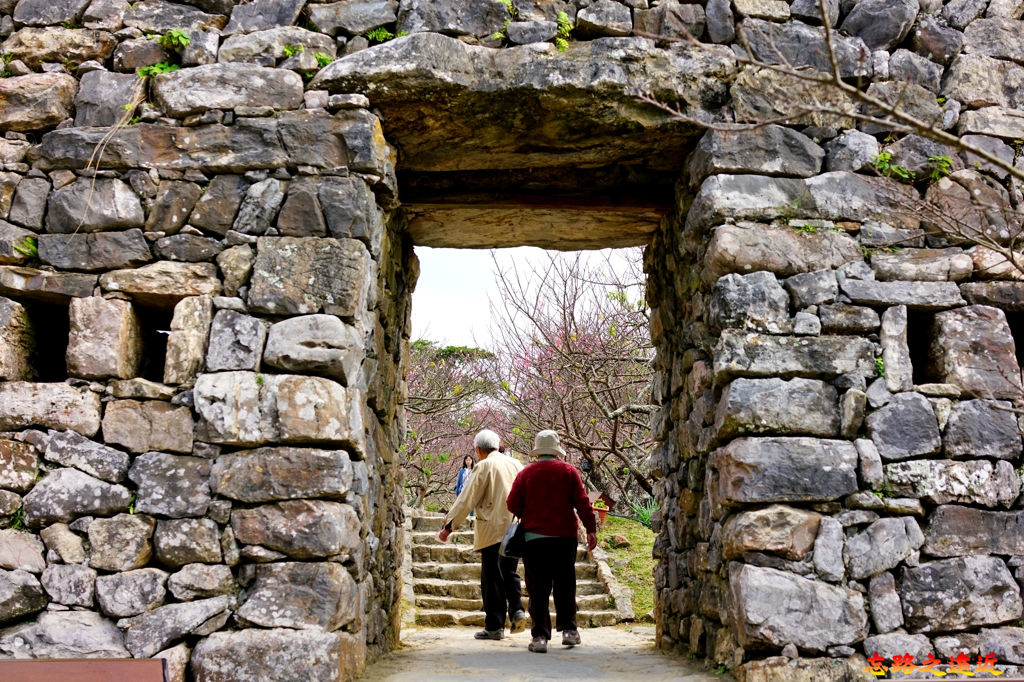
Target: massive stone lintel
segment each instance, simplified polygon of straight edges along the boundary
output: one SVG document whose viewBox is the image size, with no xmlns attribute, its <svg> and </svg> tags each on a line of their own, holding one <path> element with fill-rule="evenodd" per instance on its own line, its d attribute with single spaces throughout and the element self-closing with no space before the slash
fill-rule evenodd
<svg viewBox="0 0 1024 682">
<path fill-rule="evenodd" d="M 690 116 L 714 118 L 725 100 L 726 85 L 737 69 L 733 60 L 696 49 L 662 50 L 644 38 L 608 38 L 570 44 L 568 51 L 558 52 L 552 44 L 540 44 L 496 50 L 470 45 L 440 34 L 418 33 L 343 57 L 321 71 L 309 86 L 341 93 L 363 92 L 381 113 L 387 138 L 401 149 L 404 170 L 459 170 L 607 164 L 628 160 L 664 168 L 680 168 L 685 157 L 681 153 L 701 131 L 694 125 L 674 120 L 636 98 L 640 92 L 648 92 L 668 104 L 681 106 Z"/>
</svg>

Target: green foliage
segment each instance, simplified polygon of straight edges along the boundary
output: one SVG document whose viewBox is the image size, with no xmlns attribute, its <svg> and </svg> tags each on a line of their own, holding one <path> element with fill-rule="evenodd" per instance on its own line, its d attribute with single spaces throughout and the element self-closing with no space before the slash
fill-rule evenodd
<svg viewBox="0 0 1024 682">
<path fill-rule="evenodd" d="M 409 33 L 404 31 L 394 34 L 386 28 L 382 26 L 367 32 L 364 36 L 373 44 L 378 44 L 386 42 L 398 37 L 403 37 Z"/>
<path fill-rule="evenodd" d="M 931 165 L 930 178 L 933 181 L 937 181 L 951 174 L 952 170 L 952 160 L 949 156 L 943 155 L 933 155 L 928 157 L 928 160 Z"/>
<path fill-rule="evenodd" d="M 327 54 L 322 52 L 314 53 L 314 57 L 318 65 L 322 68 L 330 64 L 334 60 Z"/>
<path fill-rule="evenodd" d="M 652 499 L 643 503 L 637 504 L 630 504 L 630 508 L 633 515 L 636 520 L 646 527 L 651 529 L 651 517 L 654 511 L 658 510 L 658 505 L 656 500 Z"/>
<path fill-rule="evenodd" d="M 60 23 L 63 28 L 70 29 L 78 29 L 82 28 L 82 25 L 72 20 L 66 20 Z"/>
<path fill-rule="evenodd" d="M 727 668 L 724 664 L 720 664 L 714 671 L 714 674 L 719 675 L 723 675 L 727 672 Z"/>
<path fill-rule="evenodd" d="M 176 50 L 181 49 L 189 45 L 191 41 L 189 34 L 181 29 L 170 29 L 157 39 L 159 44 L 168 49 Z"/>
<path fill-rule="evenodd" d="M 894 178 L 901 180 L 912 180 L 915 176 L 910 170 L 898 164 L 892 162 L 892 154 L 888 151 L 883 151 L 872 157 L 872 163 L 874 167 L 879 173 L 885 177 Z"/>
<path fill-rule="evenodd" d="M 13 60 L 14 55 L 11 53 L 2 53 L 0 56 L 0 78 L 10 77 L 12 74 L 8 67 L 9 63 Z"/>
<path fill-rule="evenodd" d="M 137 499 L 137 494 L 132 492 L 130 499 L 128 507 L 128 513 L 134 516 L 135 512 L 135 508 Z"/>
<path fill-rule="evenodd" d="M 179 66 L 175 64 L 171 64 L 167 62 L 159 62 L 152 65 L 141 67 L 138 71 L 138 76 L 141 78 L 145 78 L 179 70 Z"/>
<path fill-rule="evenodd" d="M 29 257 L 38 257 L 38 249 L 36 237 L 31 236 L 27 236 L 19 242 L 11 245 L 18 252 Z"/>
<path fill-rule="evenodd" d="M 282 49 L 285 57 L 289 58 L 293 57 L 297 54 L 304 51 L 304 46 L 300 45 L 285 44 Z"/>
<path fill-rule="evenodd" d="M 568 41 L 574 27 L 566 12 L 561 11 L 556 15 L 557 31 L 555 41 L 556 48 L 560 51 L 566 51 L 568 48 Z"/>
<path fill-rule="evenodd" d="M 877 357 L 875 360 L 875 368 L 877 373 L 879 377 L 885 377 L 885 365 L 883 357 Z"/>
<path fill-rule="evenodd" d="M 263 386 L 265 382 L 264 378 L 262 374 L 257 374 L 255 381 L 258 386 L 261 387 Z"/>
<path fill-rule="evenodd" d="M 5 523 L 8 528 L 14 530 L 18 530 L 23 528 L 25 524 L 23 507 L 19 507 L 13 514 L 6 518 Z"/>
<path fill-rule="evenodd" d="M 798 232 L 808 234 L 812 234 L 817 232 L 817 228 L 813 225 L 804 223 L 797 225 L 790 225 L 791 228 Z"/>
</svg>

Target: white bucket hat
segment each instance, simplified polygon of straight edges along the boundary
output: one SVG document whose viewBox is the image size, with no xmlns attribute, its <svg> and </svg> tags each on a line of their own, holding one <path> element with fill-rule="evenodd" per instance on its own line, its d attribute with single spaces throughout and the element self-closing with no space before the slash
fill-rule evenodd
<svg viewBox="0 0 1024 682">
<path fill-rule="evenodd" d="M 536 433 L 532 455 L 560 455 L 564 457 L 566 454 L 560 445 L 559 437 L 556 431 L 552 430 L 544 430 Z"/>
</svg>

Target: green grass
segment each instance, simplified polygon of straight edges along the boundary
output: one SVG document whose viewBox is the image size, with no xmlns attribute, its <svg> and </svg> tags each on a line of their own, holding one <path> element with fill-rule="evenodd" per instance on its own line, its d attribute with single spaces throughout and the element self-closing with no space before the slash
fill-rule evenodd
<svg viewBox="0 0 1024 682">
<path fill-rule="evenodd" d="M 604 524 L 598 530 L 599 545 L 610 554 L 609 564 L 619 582 L 629 587 L 633 593 L 633 607 L 637 619 L 641 619 L 654 609 L 654 588 L 653 569 L 656 561 L 652 558 L 652 551 L 655 535 L 651 530 L 638 522 L 608 515 Z M 610 546 L 610 540 L 616 534 L 626 536 L 631 546 L 617 549 Z M 625 565 L 619 565 L 625 559 Z"/>
</svg>

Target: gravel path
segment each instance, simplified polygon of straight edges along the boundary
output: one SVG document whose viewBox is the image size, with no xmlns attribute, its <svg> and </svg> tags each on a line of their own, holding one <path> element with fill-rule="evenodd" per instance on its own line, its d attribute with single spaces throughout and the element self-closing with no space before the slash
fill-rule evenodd
<svg viewBox="0 0 1024 682">
<path fill-rule="evenodd" d="M 642 680 L 646 682 L 720 682 L 733 679 L 703 670 L 700 665 L 680 657 L 664 655 L 654 648 L 654 628 L 635 626 L 630 628 L 610 627 L 581 630 L 583 645 L 575 648 L 562 648 L 559 636 L 545 655 L 527 652 L 530 635 L 526 632 L 510 636 L 500 641 L 476 641 L 472 634 L 480 628 L 462 627 L 436 628 L 415 627 L 403 629 L 403 648 L 381 658 L 367 669 L 361 680 L 397 682 L 435 682 L 472 680 L 482 682 L 525 682 L 557 680 L 587 682 L 598 680 Z"/>
</svg>

